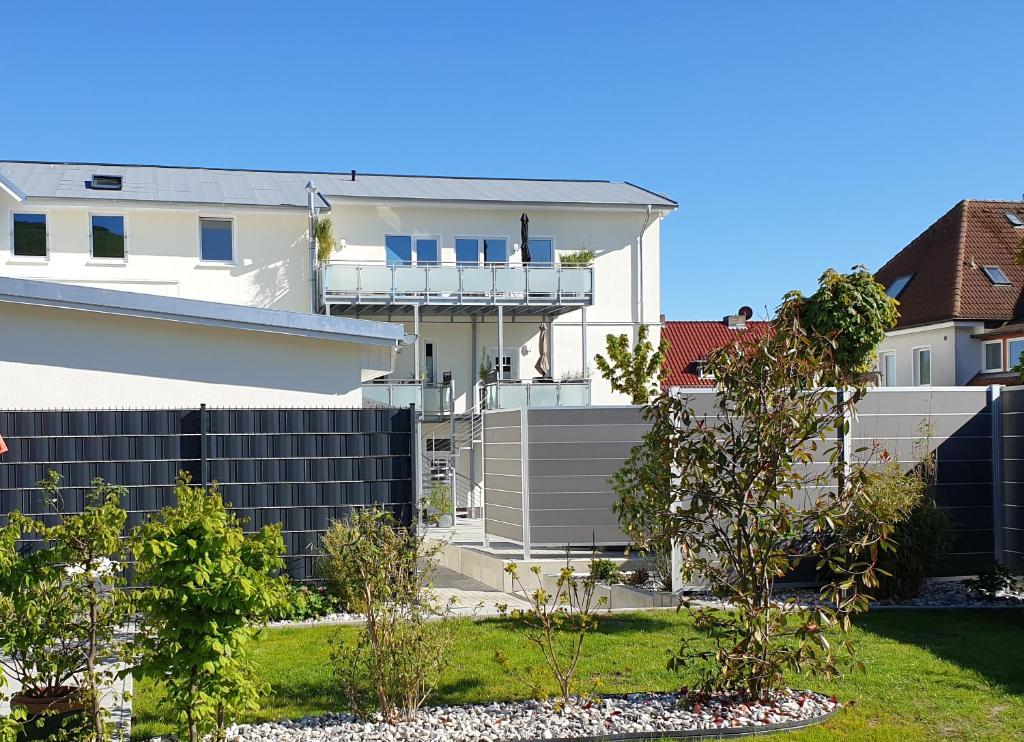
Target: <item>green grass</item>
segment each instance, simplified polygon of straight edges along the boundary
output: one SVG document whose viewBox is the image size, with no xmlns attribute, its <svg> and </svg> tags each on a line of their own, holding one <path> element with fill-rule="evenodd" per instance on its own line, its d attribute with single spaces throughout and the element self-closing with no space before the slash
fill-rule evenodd
<svg viewBox="0 0 1024 742">
<path fill-rule="evenodd" d="M 1024 611 L 907 611 L 874 613 L 857 619 L 853 635 L 866 670 L 829 683 L 795 677 L 792 685 L 834 694 L 847 706 L 828 724 L 789 734 L 787 740 L 813 740 L 1022 739 L 1024 732 Z M 589 639 L 580 677 L 600 676 L 602 692 L 675 689 L 689 680 L 665 670 L 666 654 L 691 627 L 688 615 L 661 611 L 614 615 L 602 619 L 599 632 Z M 268 630 L 254 651 L 263 677 L 273 687 L 260 712 L 246 721 L 295 718 L 344 708 L 344 700 L 332 679 L 326 640 L 337 632 L 352 636 L 354 628 L 315 627 Z M 463 703 L 527 697 L 529 692 L 499 670 L 492 659 L 499 647 L 516 664 L 539 667 L 540 657 L 500 619 L 478 623 L 459 621 L 453 659 L 433 702 Z M 149 680 L 136 684 L 133 738 L 143 739 L 169 730 L 156 716 L 161 693 Z"/>
</svg>

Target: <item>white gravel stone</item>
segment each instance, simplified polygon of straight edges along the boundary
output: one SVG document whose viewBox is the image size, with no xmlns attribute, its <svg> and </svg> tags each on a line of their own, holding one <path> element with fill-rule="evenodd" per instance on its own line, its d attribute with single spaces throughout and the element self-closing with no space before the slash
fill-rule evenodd
<svg viewBox="0 0 1024 742">
<path fill-rule="evenodd" d="M 737 696 L 719 694 L 685 696 L 678 693 L 643 693 L 604 697 L 595 701 L 579 699 L 565 706 L 554 700 L 429 707 L 422 709 L 414 720 L 396 725 L 384 724 L 379 718 L 360 720 L 348 714 L 336 714 L 284 722 L 234 726 L 229 729 L 227 737 L 230 742 L 356 742 L 464 742 L 547 739 L 695 729 L 722 729 L 743 726 L 757 727 L 822 717 L 839 707 L 837 700 L 813 692 L 788 690 L 767 701 L 747 701 Z"/>
</svg>

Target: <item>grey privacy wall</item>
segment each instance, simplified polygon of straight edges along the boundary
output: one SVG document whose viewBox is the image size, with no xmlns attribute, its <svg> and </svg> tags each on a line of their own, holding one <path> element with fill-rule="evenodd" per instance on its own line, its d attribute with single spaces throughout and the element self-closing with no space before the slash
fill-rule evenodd
<svg viewBox="0 0 1024 742">
<path fill-rule="evenodd" d="M 185 410 L 26 411 L 0 412 L 0 431 L 11 450 L 0 457 L 0 523 L 11 510 L 43 515 L 48 512 L 36 483 L 52 468 L 63 476 L 64 511 L 75 512 L 83 507 L 84 492 L 96 476 L 128 488 L 129 528 L 139 524 L 150 513 L 173 503 L 174 480 L 179 471 L 189 471 L 195 483 L 219 481 L 225 499 L 253 530 L 274 522 L 282 525 L 289 574 L 296 579 L 315 578 L 313 554 L 320 534 L 331 520 L 343 517 L 351 508 L 375 505 L 391 511 L 402 523 L 411 524 L 414 498 L 413 415 L 410 409 L 366 410 L 342 409 L 201 409 Z"/>
<path fill-rule="evenodd" d="M 628 542 L 611 507 L 615 499 L 608 481 L 647 429 L 637 407 L 592 407 L 584 408 L 538 408 L 485 413 L 485 531 L 489 539 L 534 546 L 597 545 L 620 546 Z M 954 529 L 953 553 L 936 571 L 942 574 L 970 574 L 991 564 L 995 556 L 998 515 L 994 507 L 992 439 L 994 423 L 988 389 L 975 387 L 872 389 L 860 403 L 850 431 L 849 445 L 853 458 L 871 456 L 878 463 L 882 450 L 908 470 L 925 448 L 936 453 L 939 504 L 950 514 Z M 1020 489 L 1007 493 L 1007 524 L 1021 525 L 1018 513 L 1024 510 L 1024 388 L 1019 396 L 1021 464 L 1019 472 Z M 695 410 L 714 423 L 713 390 L 685 390 Z M 1006 538 L 1019 549 L 1021 530 Z"/>
</svg>

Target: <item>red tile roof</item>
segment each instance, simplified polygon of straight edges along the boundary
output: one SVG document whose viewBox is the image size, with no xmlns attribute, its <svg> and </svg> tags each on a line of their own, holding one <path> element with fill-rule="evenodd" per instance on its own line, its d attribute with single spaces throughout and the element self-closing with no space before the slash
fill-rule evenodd
<svg viewBox="0 0 1024 742">
<path fill-rule="evenodd" d="M 772 323 L 761 321 L 748 321 L 745 329 L 731 329 L 722 321 L 669 321 L 664 323 L 661 337 L 669 342 L 666 364 L 669 372 L 663 386 L 668 387 L 678 386 L 685 387 L 707 387 L 714 386 L 714 381 L 710 379 L 701 379 L 698 374 L 697 362 L 707 359 L 709 353 L 725 345 L 742 333 L 751 332 L 759 336 L 767 332 Z"/>
<path fill-rule="evenodd" d="M 1005 216 L 1009 211 L 1024 219 L 1024 203 L 1017 201 L 995 201 L 965 200 L 956 205 L 889 261 L 876 274 L 876 279 L 888 287 L 897 278 L 908 275 L 914 276 L 898 298 L 900 315 L 897 328 L 951 320 L 1010 321 L 1024 315 L 1024 269 L 1015 261 L 1024 234 L 1024 229 L 1014 227 Z M 994 285 L 982 271 L 982 266 L 997 265 L 1012 283 L 1008 286 Z"/>
</svg>

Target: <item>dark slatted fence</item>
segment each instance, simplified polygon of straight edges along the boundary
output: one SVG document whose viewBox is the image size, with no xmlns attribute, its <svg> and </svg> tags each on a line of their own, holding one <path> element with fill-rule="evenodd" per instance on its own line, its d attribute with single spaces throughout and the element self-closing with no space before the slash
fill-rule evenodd
<svg viewBox="0 0 1024 742">
<path fill-rule="evenodd" d="M 128 488 L 129 528 L 140 524 L 148 514 L 173 503 L 174 484 L 178 471 L 189 471 L 195 483 L 219 482 L 226 500 L 253 530 L 274 522 L 282 525 L 289 574 L 298 580 L 315 578 L 314 554 L 320 535 L 332 520 L 342 518 L 354 508 L 376 506 L 391 512 L 401 523 L 412 524 L 414 497 L 414 419 L 411 409 L 205 409 L 186 410 L 0 411 L 0 430 L 10 450 L 0 457 L 0 523 L 13 510 L 52 519 L 37 484 L 51 468 L 62 476 L 63 511 L 80 511 L 90 482 L 97 477 Z"/>
</svg>

